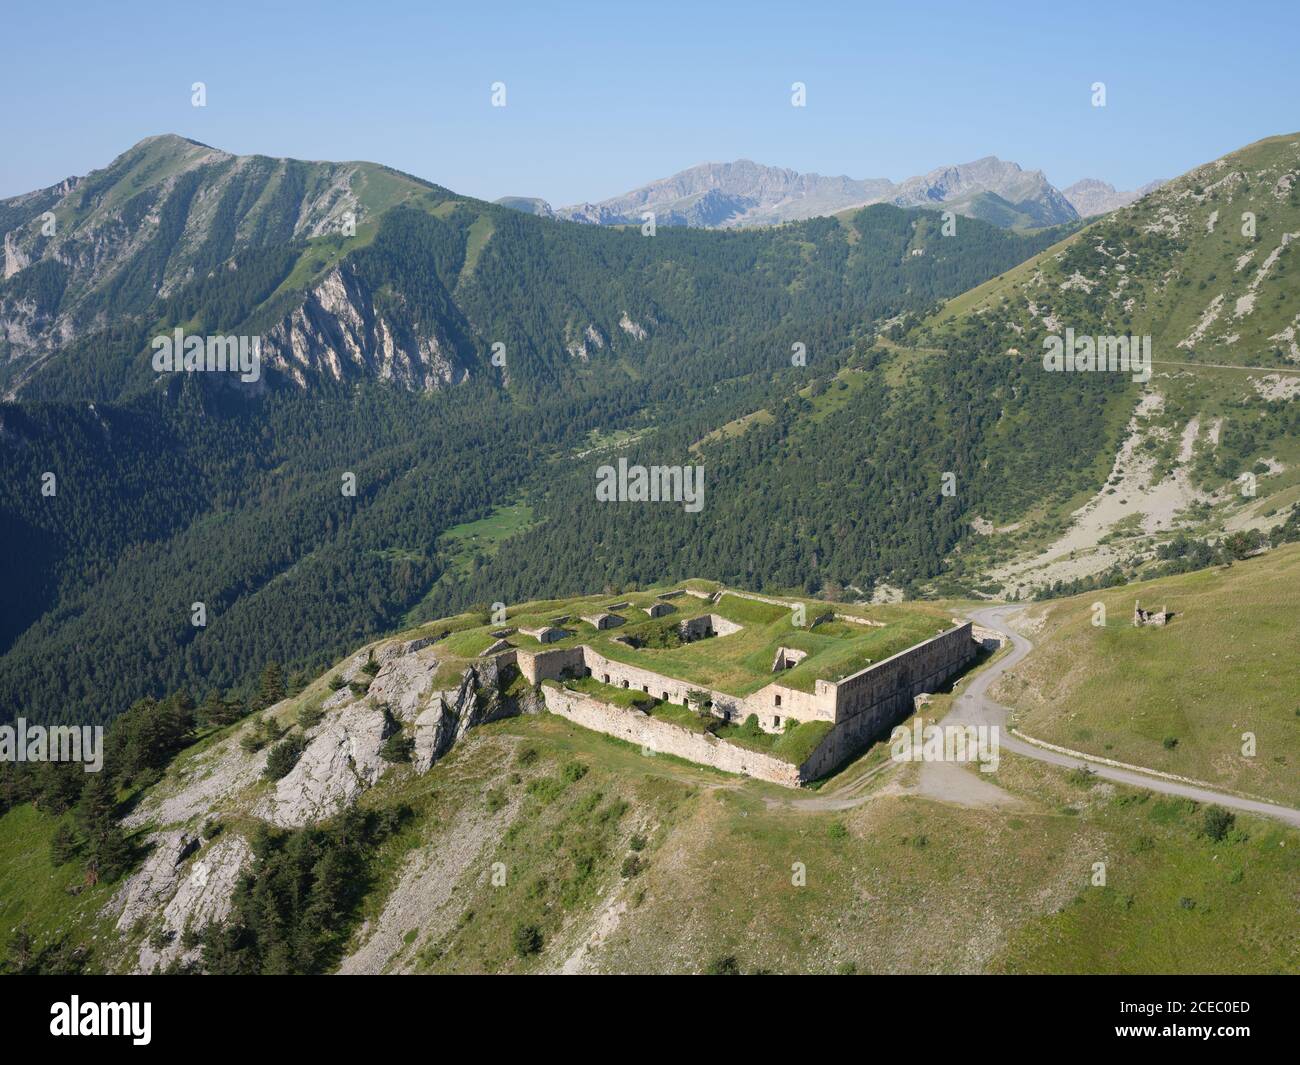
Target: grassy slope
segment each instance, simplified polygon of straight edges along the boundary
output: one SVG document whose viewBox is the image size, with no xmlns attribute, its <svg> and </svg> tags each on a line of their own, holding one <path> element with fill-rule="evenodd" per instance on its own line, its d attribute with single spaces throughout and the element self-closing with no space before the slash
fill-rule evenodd
<svg viewBox="0 0 1300 1065">
<path fill-rule="evenodd" d="M 500 818 L 474 863 L 460 876 L 448 907 L 422 928 L 411 929 L 401 958 L 419 972 L 555 971 L 588 943 L 590 966 L 605 971 L 696 972 L 731 954 L 744 971 L 833 972 L 851 964 L 858 972 L 1297 971 L 1300 953 L 1291 925 L 1292 897 L 1300 881 L 1300 834 L 1244 817 L 1234 838 L 1216 845 L 1200 835 L 1200 811 L 1105 785 L 1075 783 L 1061 770 L 1005 758 L 996 782 L 1025 800 L 1015 813 L 967 809 L 889 793 L 842 813 L 795 811 L 767 804 L 779 791 L 755 781 L 736 781 L 665 757 L 645 758 L 636 749 L 548 716 L 489 725 L 417 784 L 435 796 L 437 811 L 406 843 L 446 844 L 457 815 L 470 808 Z M 544 935 L 541 953 L 520 958 L 510 938 L 519 923 L 535 924 Z M 636 875 L 621 875 L 635 835 L 646 838 Z M 1090 887 L 1094 861 L 1107 862 L 1107 887 Z M 506 885 L 493 887 L 489 872 L 496 861 L 508 870 Z M 578 762 L 588 770 L 578 781 L 566 781 L 563 767 Z M 796 861 L 806 868 L 806 886 L 791 883 Z M 526 768 L 517 755 L 525 747 L 537 753 Z M 378 912 L 382 888 L 367 908 Z"/>
<path fill-rule="evenodd" d="M 1075 749 L 1196 779 L 1300 806 L 1300 678 L 1295 668 L 1300 612 L 1300 545 L 1292 544 L 1228 568 L 1202 571 L 1065 599 L 1031 609 L 1031 617 L 1044 617 L 1044 626 L 1032 636 L 1037 650 L 1002 681 L 997 697 L 1017 710 L 1016 724 L 1030 735 Z M 1166 628 L 1134 629 L 1130 624 L 1135 597 L 1156 610 L 1167 604 L 1177 617 Z M 1253 758 L 1242 755 L 1243 733 L 1254 733 L 1258 747 Z M 1107 626 L 1093 626 L 1093 602 L 1106 604 Z M 1172 750 L 1163 745 L 1167 737 L 1178 741 Z"/>
<path fill-rule="evenodd" d="M 111 921 L 100 918 L 99 911 L 112 895 L 115 885 L 102 883 L 87 887 L 84 883 L 84 863 L 76 859 L 57 868 L 51 864 L 50 843 L 59 824 L 73 816 L 57 817 L 41 812 L 29 804 L 14 808 L 0 818 L 0 947 L 6 947 L 14 931 L 22 927 L 32 936 L 38 950 L 51 945 L 66 934 L 80 943 L 89 941 L 92 947 L 91 967 L 105 952 L 93 940 L 113 935 Z"/>
<path fill-rule="evenodd" d="M 916 768 L 886 765 L 865 804 L 846 811 L 789 808 L 787 790 L 658 756 L 543 714 L 477 728 L 424 777 L 397 766 L 360 801 L 376 809 L 409 802 L 417 816 L 381 851 L 359 920 L 376 920 L 408 859 L 419 850 L 436 858 L 427 876 L 445 881 L 447 901 L 410 919 L 395 968 L 454 972 L 555 971 L 587 948 L 584 966 L 613 971 L 699 971 L 730 954 L 744 971 L 834 972 L 851 965 L 858 972 L 1300 971 L 1293 902 L 1300 887 L 1300 833 L 1243 815 L 1228 840 L 1215 844 L 1201 834 L 1202 811 L 1190 804 L 1074 777 L 1065 771 L 1008 755 L 990 781 L 1021 800 L 1015 810 L 975 809 L 941 803 L 915 793 Z M 1287 584 L 1294 588 L 1299 546 L 1216 573 L 1190 575 L 1141 594 L 1186 612 L 1166 630 L 1122 633 L 1073 627 L 1085 601 L 1051 603 L 1042 648 L 1104 671 L 1148 668 L 1142 655 L 1084 653 L 1087 641 L 1133 636 L 1167 649 L 1166 664 L 1207 658 L 1174 640 L 1227 647 L 1245 691 L 1293 715 L 1295 690 L 1259 677 L 1274 662 L 1266 639 L 1287 638 Z M 0 909 L 6 933 L 22 919 L 44 938 L 59 929 L 104 936 L 98 913 L 113 884 L 71 897 L 63 889 L 78 880 L 77 867 L 49 868 L 48 841 L 57 822 L 24 806 L 0 818 Z M 1192 691 L 1206 723 L 1231 710 L 1204 687 L 1217 675 L 1211 659 Z M 1258 716 L 1262 766 L 1274 745 L 1287 743 L 1289 718 Z M 816 794 L 826 796 L 882 761 L 879 745 Z M 520 957 L 512 941 L 519 924 L 535 924 L 544 938 L 540 953 Z M 1111 679 L 1105 689 L 1141 706 L 1150 690 Z M 1177 756 L 1200 757 L 1206 729 L 1186 733 Z M 280 716 L 321 695 L 322 677 Z M 1106 862 L 1107 886 L 1091 887 L 1094 862 Z M 1110 608 L 1121 619 L 1132 596 L 1125 589 Z M 926 714 L 940 717 L 951 697 L 940 695 Z M 806 886 L 790 882 L 795 862 L 806 869 Z M 497 861 L 507 871 L 504 885 L 491 883 Z M 463 629 L 476 620 L 466 615 L 450 623 Z"/>
</svg>

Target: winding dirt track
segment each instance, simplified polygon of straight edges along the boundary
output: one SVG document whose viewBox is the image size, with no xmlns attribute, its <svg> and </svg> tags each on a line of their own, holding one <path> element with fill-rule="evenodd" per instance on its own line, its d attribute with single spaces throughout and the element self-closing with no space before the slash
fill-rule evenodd
<svg viewBox="0 0 1300 1065">
<path fill-rule="evenodd" d="M 1276 819 L 1300 828 L 1300 810 L 1157 776 L 1151 773 L 1107 765 L 1084 754 L 1072 755 L 1044 749 L 1011 734 L 1007 726 L 1009 710 L 986 695 L 990 687 L 1008 670 L 1023 660 L 1034 649 L 1031 641 L 1011 628 L 1006 618 L 1023 608 L 1019 606 L 997 606 L 974 611 L 969 617 L 978 624 L 1002 634 L 1011 642 L 1011 651 L 975 675 L 963 693 L 956 698 L 944 723 L 997 726 L 1001 749 L 1042 762 L 1072 769 L 1085 766 L 1104 779 Z M 878 794 L 869 788 L 874 779 L 893 764 L 887 760 L 836 791 L 803 799 L 768 800 L 768 806 L 781 806 L 807 812 L 822 812 L 850 809 L 870 800 Z"/>
<path fill-rule="evenodd" d="M 973 612 L 970 617 L 979 624 L 1005 635 L 1012 643 L 1011 651 L 974 677 L 963 694 L 954 701 L 953 709 L 945 720 L 952 723 L 999 726 L 1001 748 L 1042 762 L 1070 768 L 1086 766 L 1102 778 L 1137 787 L 1278 819 L 1300 828 L 1300 810 L 1164 778 L 1139 771 L 1110 766 L 1083 755 L 1072 756 L 1041 748 L 1012 735 L 1007 728 L 1008 709 L 993 701 L 986 693 L 1002 674 L 1025 658 L 1032 650 L 1031 642 L 1008 625 L 1007 617 L 1022 608 L 1014 606 L 999 606 Z"/>
</svg>

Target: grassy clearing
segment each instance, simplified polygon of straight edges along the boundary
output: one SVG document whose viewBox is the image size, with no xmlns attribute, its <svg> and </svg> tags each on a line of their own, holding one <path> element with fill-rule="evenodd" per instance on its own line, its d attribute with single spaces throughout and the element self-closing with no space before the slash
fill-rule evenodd
<svg viewBox="0 0 1300 1065">
<path fill-rule="evenodd" d="M 1016 711 L 1015 723 L 1030 735 L 1068 747 L 1300 806 L 1300 674 L 1295 670 L 1297 619 L 1300 615 L 1300 545 L 1289 545 L 1226 568 L 1202 571 L 1056 601 L 1031 613 L 1044 619 L 1043 628 L 1032 635 L 1037 650 L 1002 681 L 997 696 Z M 1132 628 L 1130 621 L 1135 598 L 1157 609 L 1167 604 L 1176 616 L 1166 628 Z M 1105 604 L 1107 625 L 1093 626 L 1093 603 Z M 1255 754 L 1242 753 L 1247 733 L 1254 735 Z"/>
<path fill-rule="evenodd" d="M 464 262 L 457 282 L 462 284 L 472 277 L 478 261 L 494 231 L 494 223 L 490 214 L 482 214 L 468 228 Z"/>
<path fill-rule="evenodd" d="M 495 508 L 487 517 L 452 527 L 443 534 L 440 546 L 447 553 L 449 567 L 461 575 L 470 571 L 476 557 L 493 555 L 503 540 L 527 530 L 533 523 L 533 510 L 528 504 L 520 502 Z"/>
<path fill-rule="evenodd" d="M 1295 900 L 1300 889 L 1300 834 L 1268 819 L 1238 816 L 1225 839 L 1216 842 L 1205 834 L 1205 807 L 1192 802 L 1075 778 L 1073 774 L 1012 756 L 995 775 L 997 783 L 1057 805 L 1058 812 L 1078 824 L 1081 847 L 1072 857 L 1085 869 L 1069 883 L 1069 894 L 1041 913 L 1027 914 L 988 968 L 997 973 L 1300 973 L 1300 945 L 1294 922 Z M 1098 883 L 1097 862 L 1104 863 L 1104 883 Z"/>
<path fill-rule="evenodd" d="M 12 809 L 0 817 L 0 931 L 4 932 L 0 948 L 6 947 L 14 931 L 23 927 L 33 938 L 36 952 L 55 943 L 65 934 L 74 942 L 90 942 L 94 951 L 91 964 L 103 964 L 110 944 L 116 945 L 111 921 L 98 915 L 120 884 L 114 882 L 85 886 L 83 861 L 75 858 L 64 865 L 53 866 L 50 854 L 51 841 L 60 824 L 71 823 L 73 815 L 51 816 L 27 804 Z"/>
</svg>

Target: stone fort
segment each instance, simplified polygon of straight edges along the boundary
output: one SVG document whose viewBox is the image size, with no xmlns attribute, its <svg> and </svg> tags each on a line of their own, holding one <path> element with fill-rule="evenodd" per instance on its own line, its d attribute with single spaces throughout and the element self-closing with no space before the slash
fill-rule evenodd
<svg viewBox="0 0 1300 1065">
<path fill-rule="evenodd" d="M 868 746 L 913 712 L 915 696 L 938 690 L 974 661 L 980 647 L 968 622 L 955 622 L 951 628 L 839 680 L 816 679 L 810 693 L 782 683 L 779 677 L 744 697 L 708 688 L 640 666 L 614 660 L 587 645 L 531 650 L 516 647 L 508 653 L 524 678 L 535 686 L 571 678 L 591 677 L 604 684 L 644 693 L 651 698 L 700 709 L 701 694 L 710 702 L 713 715 L 738 723 L 753 714 L 764 731 L 781 732 L 788 722 L 826 722 L 833 727 L 809 757 L 799 766 L 652 718 L 636 710 L 616 706 L 552 684 L 541 688 L 548 709 L 586 726 L 648 747 L 735 772 L 740 772 L 788 785 L 802 784 L 828 774 Z M 722 618 L 706 614 L 690 622 L 699 636 L 725 633 L 738 627 Z M 780 647 L 773 670 L 783 670 L 797 663 L 799 652 Z"/>
</svg>

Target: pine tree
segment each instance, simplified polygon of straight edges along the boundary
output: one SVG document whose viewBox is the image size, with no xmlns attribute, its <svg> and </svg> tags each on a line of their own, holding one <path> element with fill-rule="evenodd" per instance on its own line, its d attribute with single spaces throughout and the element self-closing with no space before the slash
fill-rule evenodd
<svg viewBox="0 0 1300 1065">
<path fill-rule="evenodd" d="M 278 662 L 272 661 L 267 664 L 262 673 L 258 698 L 258 709 L 265 709 L 285 698 L 285 692 L 281 668 Z"/>
<path fill-rule="evenodd" d="M 125 871 L 130 863 L 130 847 L 116 819 L 117 804 L 114 785 L 107 773 L 93 774 L 83 790 L 78 812 L 78 819 L 86 841 L 85 847 L 87 874 L 92 883 L 103 879 L 112 880 Z"/>
<path fill-rule="evenodd" d="M 199 709 L 198 716 L 201 723 L 205 725 L 221 725 L 225 723 L 226 706 L 218 690 L 214 688 L 209 691 Z"/>
<path fill-rule="evenodd" d="M 77 852 L 77 846 L 75 834 L 69 824 L 65 821 L 59 825 L 51 839 L 50 850 L 51 864 L 57 867 L 67 863 L 75 857 Z"/>
</svg>

